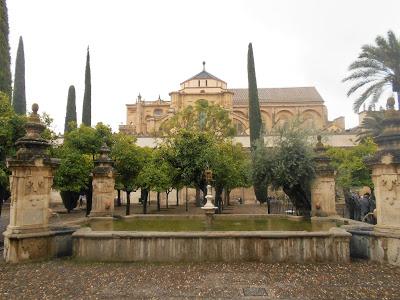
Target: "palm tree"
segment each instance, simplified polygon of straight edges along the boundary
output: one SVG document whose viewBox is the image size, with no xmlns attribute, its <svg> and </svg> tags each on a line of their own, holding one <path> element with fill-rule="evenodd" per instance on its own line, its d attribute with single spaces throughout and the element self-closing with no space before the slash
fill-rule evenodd
<svg viewBox="0 0 400 300">
<path fill-rule="evenodd" d="M 374 111 L 370 110 L 365 117 L 358 128 L 357 133 L 357 141 L 360 142 L 368 138 L 374 138 L 381 134 L 384 128 L 383 124 L 384 116 L 384 111 L 382 110 L 378 111 Z"/>
<path fill-rule="evenodd" d="M 392 91 L 397 93 L 398 100 L 400 109 L 400 42 L 392 31 L 388 31 L 387 38 L 378 35 L 375 40 L 376 45 L 364 45 L 358 59 L 351 64 L 348 69 L 352 73 L 347 77 L 343 79 L 343 82 L 356 82 L 348 91 L 347 93 L 348 97 L 357 91 L 361 93 L 353 103 L 353 109 L 357 114 L 362 104 L 368 100 L 372 103 L 376 103 L 379 99 L 385 90 L 391 87 Z"/>
</svg>

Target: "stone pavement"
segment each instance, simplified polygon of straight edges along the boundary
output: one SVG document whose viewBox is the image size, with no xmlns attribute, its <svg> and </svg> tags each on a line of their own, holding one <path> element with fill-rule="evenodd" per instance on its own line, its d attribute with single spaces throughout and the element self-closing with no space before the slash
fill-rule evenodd
<svg viewBox="0 0 400 300">
<path fill-rule="evenodd" d="M 0 299 L 216 299 L 383 299 L 400 299 L 400 268 L 388 265 L 380 265 L 363 261 L 358 261 L 347 264 L 268 264 L 252 262 L 244 263 L 204 263 L 160 264 L 126 263 L 87 263 L 77 262 L 72 259 L 64 259 L 33 263 L 10 265 L 0 261 Z"/>
</svg>

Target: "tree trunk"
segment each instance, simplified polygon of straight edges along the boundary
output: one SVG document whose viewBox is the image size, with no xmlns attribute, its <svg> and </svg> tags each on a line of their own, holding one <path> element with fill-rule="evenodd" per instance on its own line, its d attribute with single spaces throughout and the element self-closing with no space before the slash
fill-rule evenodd
<svg viewBox="0 0 400 300">
<path fill-rule="evenodd" d="M 201 206 L 200 195 L 200 190 L 197 186 L 196 188 L 196 195 L 195 193 L 196 201 L 196 206 L 199 207 Z"/>
<path fill-rule="evenodd" d="M 157 192 L 157 210 L 160 211 L 160 192 Z"/>
<path fill-rule="evenodd" d="M 166 192 L 166 207 L 168 210 L 169 206 L 168 208 L 168 202 L 170 190 Z"/>
<path fill-rule="evenodd" d="M 121 190 L 119 189 L 117 189 L 117 206 L 120 207 L 121 207 Z"/>
<path fill-rule="evenodd" d="M 307 192 L 299 185 L 295 185 L 297 186 L 291 187 L 293 188 L 283 187 L 283 191 L 286 193 L 298 212 L 303 216 L 307 218 L 311 218 L 311 204 L 310 197 Z"/>
<path fill-rule="evenodd" d="M 130 215 L 130 191 L 128 191 L 126 192 L 127 196 L 126 211 L 126 215 Z"/>
<path fill-rule="evenodd" d="M 144 189 L 141 189 L 141 196 L 143 208 L 143 214 L 147 214 L 147 208 L 148 194 L 149 196 L 148 190 Z"/>
<path fill-rule="evenodd" d="M 186 200 L 185 205 L 185 209 L 187 213 L 188 209 L 188 189 L 186 186 L 186 195 L 185 198 L 186 196 L 185 202 Z"/>
<path fill-rule="evenodd" d="M 89 216 L 90 213 L 92 208 L 92 199 L 93 191 L 92 182 L 92 178 L 90 178 L 88 186 L 88 188 L 85 192 L 86 198 L 86 216 Z"/>
<path fill-rule="evenodd" d="M 176 192 L 176 206 L 179 206 L 179 190 L 177 187 Z"/>
<path fill-rule="evenodd" d="M 270 214 L 271 214 L 271 208 L 270 199 L 268 196 L 266 200 L 267 206 L 267 213 Z"/>
<path fill-rule="evenodd" d="M 227 190 L 227 195 L 226 193 L 227 199 L 227 206 L 231 205 L 230 204 L 230 194 L 231 190 Z"/>
<path fill-rule="evenodd" d="M 215 206 L 219 207 L 218 208 L 217 211 L 220 215 L 222 212 L 222 196 L 223 188 L 216 186 L 215 189 Z"/>
</svg>

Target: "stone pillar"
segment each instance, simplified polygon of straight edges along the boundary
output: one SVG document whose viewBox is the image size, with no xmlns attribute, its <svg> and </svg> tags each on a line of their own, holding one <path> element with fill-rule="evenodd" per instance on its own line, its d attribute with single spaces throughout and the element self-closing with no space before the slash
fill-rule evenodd
<svg viewBox="0 0 400 300">
<path fill-rule="evenodd" d="M 108 154 L 110 151 L 105 143 L 100 150 L 100 155 L 99 159 L 95 161 L 95 167 L 93 171 L 93 180 L 92 182 L 93 188 L 92 209 L 89 217 L 112 217 L 114 210 L 114 199 L 115 193 L 114 189 L 115 183 L 115 174 L 113 166 L 113 161 L 109 158 Z"/>
<path fill-rule="evenodd" d="M 377 223 L 376 230 L 382 232 L 395 233 L 400 234 L 400 111 L 394 110 L 395 101 L 392 96 L 387 102 L 387 108 L 383 122 L 384 131 L 374 140 L 378 145 L 378 150 L 374 157 L 368 161 L 372 168 L 372 178 L 375 190 Z"/>
<path fill-rule="evenodd" d="M 16 143 L 18 150 L 15 158 L 7 159 L 7 167 L 11 170 L 10 183 L 11 194 L 10 215 L 10 223 L 4 233 L 5 241 L 4 257 L 7 262 L 16 262 L 27 260 L 50 257 L 52 253 L 52 236 L 54 235 L 49 229 L 49 207 L 50 195 L 53 178 L 53 170 L 58 164 L 58 160 L 49 158 L 45 150 L 50 146 L 49 142 L 42 138 L 41 134 L 45 127 L 41 122 L 37 112 L 39 108 L 37 104 L 33 104 L 32 109 L 33 113 L 28 118 L 26 125 L 26 135 L 18 140 Z"/>
<path fill-rule="evenodd" d="M 315 159 L 316 165 L 316 177 L 313 181 L 311 185 L 311 198 L 312 216 L 325 217 L 330 216 L 337 215 L 335 197 L 336 199 L 335 188 L 335 174 L 334 169 L 329 166 L 330 160 L 326 155 L 326 150 L 324 146 L 321 141 L 321 136 L 318 136 L 318 142 L 315 148 L 316 155 Z"/>
</svg>

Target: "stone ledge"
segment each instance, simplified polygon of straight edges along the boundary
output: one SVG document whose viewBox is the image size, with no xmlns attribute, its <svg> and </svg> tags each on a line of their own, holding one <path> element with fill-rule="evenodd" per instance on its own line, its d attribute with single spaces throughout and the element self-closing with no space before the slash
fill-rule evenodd
<svg viewBox="0 0 400 300">
<path fill-rule="evenodd" d="M 340 228 L 332 228 L 328 231 L 325 232 L 321 231 L 316 232 L 298 231 L 226 231 L 218 232 L 220 231 L 200 232 L 165 232 L 143 231 L 139 232 L 135 231 L 100 231 L 96 232 L 87 227 L 88 228 L 83 228 L 75 232 L 72 236 L 75 238 L 83 237 L 88 238 L 163 238 L 261 238 L 278 239 L 282 238 L 323 237 L 331 237 L 329 236 L 350 238 L 351 234 Z"/>
</svg>

